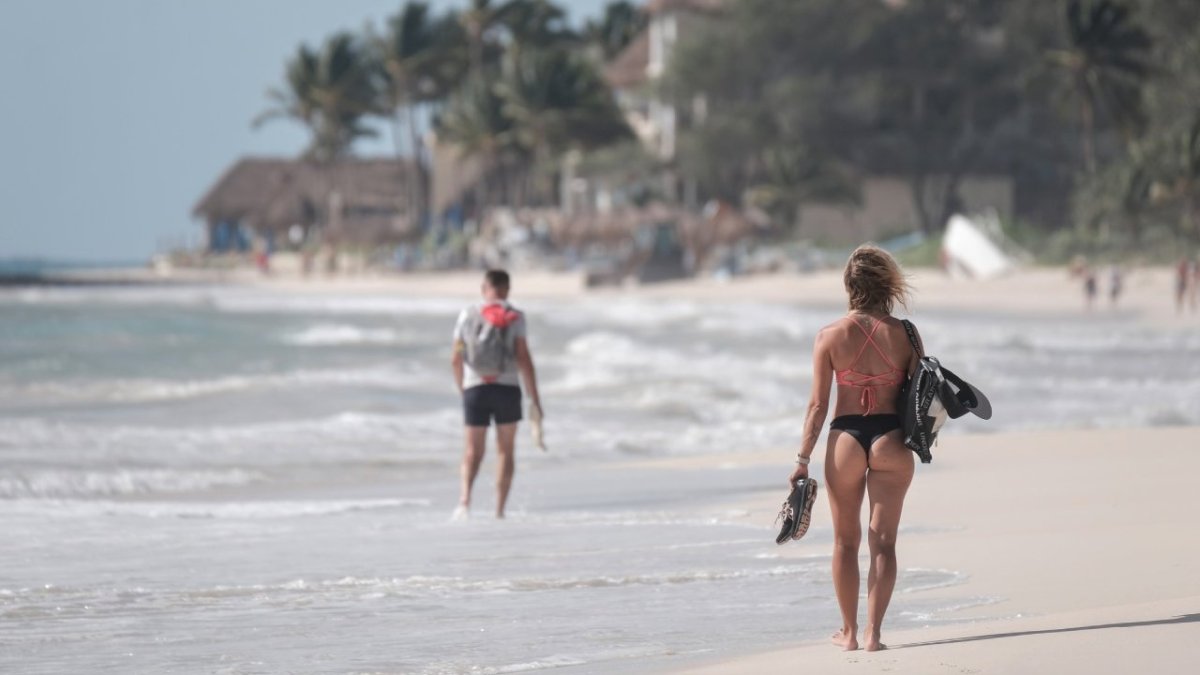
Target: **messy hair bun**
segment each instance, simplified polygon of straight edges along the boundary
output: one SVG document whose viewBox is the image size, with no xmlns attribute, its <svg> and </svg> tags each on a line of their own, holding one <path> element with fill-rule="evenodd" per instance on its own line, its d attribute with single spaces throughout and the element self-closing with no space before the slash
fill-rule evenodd
<svg viewBox="0 0 1200 675">
<path fill-rule="evenodd" d="M 857 248 L 851 253 L 844 272 L 844 284 L 849 297 L 849 309 L 855 311 L 891 313 L 896 303 L 907 306 L 909 286 L 898 264 L 890 254 L 875 245 L 866 244 Z"/>
</svg>

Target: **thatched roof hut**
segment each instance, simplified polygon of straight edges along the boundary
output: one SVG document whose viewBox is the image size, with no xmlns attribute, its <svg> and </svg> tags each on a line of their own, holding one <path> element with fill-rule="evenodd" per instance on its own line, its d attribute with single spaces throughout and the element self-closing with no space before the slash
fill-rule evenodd
<svg viewBox="0 0 1200 675">
<path fill-rule="evenodd" d="M 222 223 L 248 228 L 257 235 L 278 238 L 295 225 L 301 226 L 306 233 L 318 228 L 327 239 L 350 243 L 376 243 L 403 239 L 414 234 L 413 222 L 406 208 L 406 166 L 402 162 L 386 159 L 348 159 L 322 163 L 312 161 L 271 158 L 243 158 L 226 171 L 194 207 L 192 215 L 205 220 L 210 231 Z"/>
</svg>

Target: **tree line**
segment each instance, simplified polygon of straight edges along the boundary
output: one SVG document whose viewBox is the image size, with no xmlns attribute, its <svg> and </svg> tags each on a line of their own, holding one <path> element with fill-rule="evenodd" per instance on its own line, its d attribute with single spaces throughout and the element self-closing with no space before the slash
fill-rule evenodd
<svg viewBox="0 0 1200 675">
<path fill-rule="evenodd" d="M 303 43 L 286 63 L 284 84 L 267 92 L 272 105 L 253 121 L 256 126 L 281 117 L 304 125 L 311 134 L 305 157 L 324 163 L 350 155 L 356 140 L 379 134 L 372 120 L 388 122 L 397 153 L 409 161 L 405 190 L 417 220 L 424 222 L 430 217 L 429 172 L 421 136 L 430 117 L 439 138 L 453 144 L 483 168 L 473 197 L 478 210 L 495 201 L 537 203 L 553 200 L 553 186 L 547 177 L 562 154 L 574 149 L 585 150 L 633 138 L 600 72 L 603 62 L 624 48 L 645 26 L 645 16 L 637 6 L 624 0 L 611 3 L 600 18 L 588 22 L 581 31 L 571 28 L 563 9 L 549 0 L 471 0 L 463 10 L 436 13 L 428 2 L 408 1 L 379 28 L 369 27 L 361 33 L 339 32 L 315 47 Z"/>
<path fill-rule="evenodd" d="M 864 176 L 886 174 L 906 179 L 923 229 L 935 234 L 963 203 L 963 181 L 976 173 L 1011 176 L 1021 226 L 1043 241 L 1056 237 L 1075 246 L 1169 246 L 1200 241 L 1200 1 L 1176 0 L 727 0 L 718 13 L 697 17 L 682 34 L 665 74 L 642 92 L 675 105 L 681 128 L 677 156 L 665 164 L 640 151 L 600 71 L 645 28 L 648 19 L 639 4 L 619 0 L 579 30 L 571 28 L 561 7 L 548 0 L 473 0 L 462 10 L 436 13 L 427 2 L 408 1 L 379 29 L 333 35 L 318 47 L 301 46 L 288 62 L 284 85 L 270 93 L 273 105 L 257 122 L 281 116 L 301 122 L 312 132 L 308 156 L 324 161 L 349 154 L 355 139 L 376 133 L 369 119 L 389 120 L 398 153 L 410 158 L 409 198 L 425 218 L 429 208 L 429 179 L 418 136 L 427 117 L 439 136 L 476 160 L 484 175 L 473 196 L 476 205 L 553 203 L 553 179 L 566 152 L 618 145 L 608 164 L 628 180 L 653 183 L 647 176 L 665 168 L 694 185 L 698 197 L 763 208 L 781 225 L 796 226 L 805 203 L 855 204 Z"/>
<path fill-rule="evenodd" d="M 1046 241 L 1054 232 L 1078 246 L 1142 247 L 1200 240 L 1200 1 L 1178 0 L 738 0 L 727 3 L 725 13 L 683 41 L 663 88 L 684 109 L 699 96 L 705 99 L 704 115 L 681 140 L 682 170 L 702 182 L 702 191 L 736 199 L 744 197 L 790 222 L 805 202 L 855 203 L 862 175 L 886 173 L 905 177 L 924 230 L 936 233 L 962 204 L 962 182 L 972 172 L 1012 176 L 1017 209 L 1026 227 Z"/>
</svg>

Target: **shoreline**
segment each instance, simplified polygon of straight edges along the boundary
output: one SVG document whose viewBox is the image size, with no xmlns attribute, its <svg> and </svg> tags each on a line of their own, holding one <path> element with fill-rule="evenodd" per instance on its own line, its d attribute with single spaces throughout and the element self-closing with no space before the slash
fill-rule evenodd
<svg viewBox="0 0 1200 675">
<path fill-rule="evenodd" d="M 1066 319 L 1116 317 L 1168 328 L 1200 325 L 1200 313 L 1193 311 L 1176 312 L 1173 293 L 1174 273 L 1170 267 L 1131 268 L 1126 274 L 1123 292 L 1115 306 L 1110 304 L 1104 282 L 1094 307 L 1086 310 L 1081 282 L 1070 277 L 1065 267 L 1029 267 L 999 278 L 987 280 L 953 279 L 936 268 L 917 268 L 908 270 L 913 292 L 906 314 L 919 317 L 922 312 L 961 312 L 984 311 L 1012 316 L 1060 316 Z M 472 300 L 477 295 L 480 273 L 475 271 L 422 272 L 334 277 L 262 276 L 250 270 L 177 270 L 165 273 L 149 268 L 129 270 L 100 270 L 42 275 L 34 284 L 0 280 L 0 288 L 181 286 L 198 285 L 298 294 L 370 296 L 393 295 Z M 840 270 L 827 270 L 808 273 L 777 273 L 718 279 L 708 277 L 647 284 L 588 288 L 580 272 L 515 272 L 513 301 L 588 298 L 630 298 L 683 301 L 749 302 L 771 304 L 798 304 L 821 309 L 841 310 L 844 296 Z"/>
<path fill-rule="evenodd" d="M 944 437 L 932 465 L 920 465 L 906 504 L 899 542 L 900 569 L 954 571 L 961 582 L 894 596 L 889 613 L 894 619 L 909 605 L 937 601 L 946 606 L 923 627 L 884 631 L 889 650 L 875 653 L 839 651 L 822 639 L 780 645 L 778 649 L 707 657 L 694 653 L 663 654 L 635 671 L 715 675 L 732 672 L 793 673 L 798 662 L 820 673 L 1063 673 L 1067 675 L 1103 672 L 1191 673 L 1195 667 L 1185 646 L 1200 619 L 1200 581 L 1192 572 L 1200 548 L 1188 508 L 1192 474 L 1200 469 L 1200 461 L 1191 444 L 1200 427 L 1091 430 L 1021 431 Z M 761 526 L 771 522 L 783 493 L 790 452 L 782 450 L 655 458 L 589 465 L 592 472 L 702 472 L 711 477 L 742 469 L 742 489 L 693 502 L 697 515 Z M 385 499 L 396 487 L 391 482 L 366 482 L 263 495 L 258 487 L 234 489 L 247 501 Z M 762 553 L 778 554 L 781 565 L 828 555 L 829 510 L 826 493 L 817 502 L 813 527 L 819 537 L 775 547 L 770 530 L 762 532 Z M 807 627 L 837 624 L 836 609 L 826 615 L 797 617 Z M 166 501 L 211 503 L 215 495 L 173 496 Z M 764 470 L 778 473 L 779 485 L 749 477 Z M 560 476 L 564 465 L 545 465 L 531 470 Z M 823 459 L 819 452 L 813 473 L 823 481 Z M 1130 448 L 1140 448 L 1136 465 L 1130 461 Z M 780 578 L 779 594 L 788 593 L 787 578 Z M 483 469 L 489 475 L 494 457 Z"/>
<path fill-rule="evenodd" d="M 477 295 L 479 273 L 298 282 L 282 278 L 214 286 L 0 292 L 0 307 L 14 316 L 13 353 L 31 364 L 12 377 L 16 494 L 32 497 L 11 509 L 16 555 L 28 551 L 10 585 L 20 588 L 74 579 L 86 598 L 149 585 L 177 591 L 141 605 L 135 624 L 168 610 L 186 627 L 211 617 L 210 607 L 174 601 L 197 588 L 306 585 L 305 611 L 278 614 L 275 658 L 312 665 L 301 636 L 337 618 L 341 663 L 363 650 L 352 641 L 387 623 L 430 644 L 410 662 L 495 670 L 575 653 L 581 671 L 783 672 L 799 660 L 821 672 L 1104 672 L 1111 669 L 1186 672 L 1187 618 L 1200 589 L 1192 574 L 1191 476 L 1200 466 L 1195 456 L 1198 334 L 1195 328 L 1155 330 L 1169 274 L 1130 274 L 1130 308 L 1086 314 L 1065 271 L 1033 269 L 995 282 L 957 282 L 917 269 L 914 310 L 947 347 L 935 353 L 995 380 L 1011 426 L 1193 424 L 1189 427 L 1076 431 L 1004 431 L 999 423 L 942 438 L 932 465 L 919 467 L 899 538 L 904 582 L 884 629 L 891 652 L 844 654 L 819 641 L 838 622 L 828 575 L 831 524 L 824 498 L 808 540 L 775 546 L 771 525 L 784 492 L 805 373 L 802 344 L 842 297 L 837 273 L 679 282 L 649 287 L 584 291 L 578 275 L 518 275 L 515 301 L 534 315 L 551 391 L 564 394 L 552 418 L 550 455 L 535 454 L 522 428 L 519 484 L 506 526 L 482 522 L 448 534 L 442 527 L 455 502 L 461 438 L 444 364 L 445 316 Z M 82 640 L 69 653 L 81 662 L 131 646 Z M 235 630 L 263 607 L 249 595 L 228 601 Z M 379 580 L 380 600 L 346 596 L 369 590 L 339 585 L 345 578 Z M 488 635 L 462 637 L 461 616 L 480 609 Z M 487 505 L 495 452 L 481 475 L 479 503 Z M 658 612 L 629 619 L 628 609 L 658 598 Z M 451 579 L 453 598 L 440 598 L 434 573 Z M 413 614 L 399 596 L 431 606 L 430 615 Z M 57 599 L 45 594 L 33 600 L 52 617 Z M 523 624 L 509 621 L 509 601 L 521 603 Z M 201 582 L 184 573 L 192 565 L 211 571 Z M 230 532 L 255 534 L 231 549 Z M 52 623 L 33 620 L 31 630 L 54 630 Z M 617 639 L 633 651 L 614 655 Z"/>
</svg>

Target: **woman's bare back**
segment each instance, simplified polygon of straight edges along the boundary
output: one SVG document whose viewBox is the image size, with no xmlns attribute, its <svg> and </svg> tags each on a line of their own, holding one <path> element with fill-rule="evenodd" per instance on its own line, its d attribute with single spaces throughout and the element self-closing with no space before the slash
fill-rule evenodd
<svg viewBox="0 0 1200 675">
<path fill-rule="evenodd" d="M 839 377 L 833 411 L 834 416 L 868 414 L 867 405 L 873 403 L 869 412 L 873 414 L 895 413 L 897 395 L 911 364 L 914 355 L 904 327 L 900 320 L 890 316 L 881 319 L 853 313 L 824 328 L 829 338 L 831 367 L 837 373 L 854 372 L 858 377 L 844 378 L 862 383 L 868 387 L 855 386 L 843 383 L 843 378 Z M 868 395 L 864 395 L 864 387 L 874 390 Z"/>
</svg>

